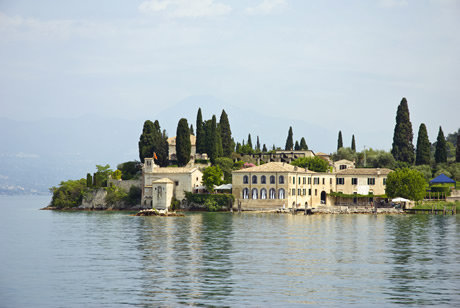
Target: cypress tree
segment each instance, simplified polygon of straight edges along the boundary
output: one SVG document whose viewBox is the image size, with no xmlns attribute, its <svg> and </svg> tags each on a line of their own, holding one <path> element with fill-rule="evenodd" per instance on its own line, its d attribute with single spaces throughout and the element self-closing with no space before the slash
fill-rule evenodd
<svg viewBox="0 0 460 308">
<path fill-rule="evenodd" d="M 430 148 L 431 146 L 429 141 L 426 127 L 424 123 L 421 123 L 421 124 L 419 128 L 417 141 L 416 154 L 416 159 L 415 164 L 418 165 L 429 165 L 430 163 Z"/>
<path fill-rule="evenodd" d="M 92 188 L 93 184 L 93 182 L 92 175 L 89 173 L 87 173 L 87 186 L 88 188 Z"/>
<path fill-rule="evenodd" d="M 232 140 L 232 134 L 229 121 L 228 116 L 225 111 L 226 110 L 222 110 L 222 111 L 219 122 L 220 126 L 220 131 L 221 141 L 223 152 L 223 156 L 227 157 L 231 157 L 231 155 L 233 151 L 234 143 Z"/>
<path fill-rule="evenodd" d="M 343 142 L 342 135 L 341 131 L 339 131 L 338 136 L 337 147 L 337 151 L 341 148 L 343 148 Z"/>
<path fill-rule="evenodd" d="M 212 119 L 205 122 L 206 147 L 206 151 L 210 159 L 212 164 L 214 164 L 215 160 L 217 157 L 217 128 L 216 117 L 217 116 L 213 115 Z"/>
<path fill-rule="evenodd" d="M 457 137 L 456 153 L 456 162 L 460 163 L 460 133 Z"/>
<path fill-rule="evenodd" d="M 148 157 L 152 157 L 154 151 L 155 139 L 155 130 L 154 123 L 147 119 L 144 123 L 143 130 L 138 144 L 140 161 L 143 163 L 145 158 Z"/>
<path fill-rule="evenodd" d="M 446 163 L 447 161 L 447 155 L 446 140 L 443 132 L 441 126 L 440 126 L 437 138 L 437 141 L 435 153 L 435 159 L 436 163 Z"/>
<path fill-rule="evenodd" d="M 268 152 L 267 148 L 265 144 L 263 144 L 262 152 L 264 153 Z"/>
<path fill-rule="evenodd" d="M 206 151 L 206 141 L 204 123 L 202 117 L 202 115 L 201 108 L 199 108 L 197 113 L 196 126 L 196 152 L 199 153 L 205 153 Z"/>
<path fill-rule="evenodd" d="M 217 124 L 216 139 L 216 158 L 225 156 L 223 154 L 223 147 L 221 133 L 221 128 L 220 124 Z"/>
<path fill-rule="evenodd" d="M 191 135 L 195 135 L 194 130 L 193 124 L 190 124 L 190 133 Z"/>
<path fill-rule="evenodd" d="M 300 146 L 298 141 L 295 142 L 294 150 L 299 151 L 300 150 Z"/>
<path fill-rule="evenodd" d="M 288 132 L 288 136 L 286 141 L 285 150 L 290 151 L 288 150 L 293 150 L 294 143 L 293 142 L 293 132 L 292 127 L 290 127 Z"/>
<path fill-rule="evenodd" d="M 351 150 L 354 152 L 356 152 L 356 150 L 355 137 L 353 134 L 352 137 Z"/>
<path fill-rule="evenodd" d="M 191 149 L 190 134 L 190 130 L 188 124 L 187 119 L 183 118 L 179 120 L 176 132 L 176 155 L 179 166 L 186 166 L 190 159 Z"/>
<path fill-rule="evenodd" d="M 259 136 L 257 136 L 256 146 L 256 150 L 260 152 L 261 148 L 260 147 Z"/>
<path fill-rule="evenodd" d="M 252 141 L 251 138 L 251 134 L 249 134 L 248 137 L 247 145 L 252 149 L 253 149 Z"/>
<path fill-rule="evenodd" d="M 405 162 L 410 164 L 414 164 L 414 153 L 412 124 L 411 125 L 408 106 L 406 98 L 403 98 L 397 110 L 396 121 L 393 140 L 392 148 L 391 152 L 395 159 L 395 160 Z"/>
<path fill-rule="evenodd" d="M 308 150 L 308 144 L 307 146 L 306 141 L 304 137 L 302 137 L 300 141 L 300 149 L 305 151 Z"/>
<path fill-rule="evenodd" d="M 152 157 L 153 156 L 153 152 L 155 152 L 157 156 L 157 159 L 155 160 L 157 164 L 163 167 L 168 166 L 169 162 L 169 146 L 167 140 L 168 138 L 165 130 L 161 131 L 161 128 L 159 123 L 157 119 L 153 124 L 154 128 L 154 145 L 152 151 L 148 157 Z"/>
</svg>

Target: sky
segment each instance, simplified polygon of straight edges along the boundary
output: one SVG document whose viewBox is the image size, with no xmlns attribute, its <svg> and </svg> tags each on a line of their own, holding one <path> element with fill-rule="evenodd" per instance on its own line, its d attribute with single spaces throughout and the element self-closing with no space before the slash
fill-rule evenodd
<svg viewBox="0 0 460 308">
<path fill-rule="evenodd" d="M 262 142 L 283 147 L 289 126 L 294 124 L 294 139 L 304 136 L 311 149 L 328 153 L 335 151 L 338 130 L 342 130 L 345 145 L 350 144 L 352 133 L 356 136 L 358 149 L 364 146 L 390 150 L 397 107 L 403 97 L 407 98 L 414 131 L 414 144 L 420 123 L 426 123 L 431 143 L 435 141 L 440 125 L 445 134 L 456 131 L 460 126 L 460 1 L 452 0 L 311 1 L 307 0 L 122 0 L 114 1 L 0 0 L 0 118 L 27 121 L 54 119 L 81 119 L 83 125 L 86 118 L 96 116 L 139 124 L 136 129 L 140 134 L 143 121 L 158 119 L 170 136 L 174 135 L 179 117 L 188 116 L 191 123 L 195 122 L 194 114 L 181 115 L 182 107 L 193 103 L 194 112 L 202 99 L 203 106 L 234 110 L 229 116 L 235 139 L 240 141 L 250 133 L 261 136 Z M 268 119 L 264 125 L 250 125 L 251 118 Z M 203 110 L 205 118 L 221 112 Z M 237 122 L 243 112 L 249 120 Z"/>
</svg>

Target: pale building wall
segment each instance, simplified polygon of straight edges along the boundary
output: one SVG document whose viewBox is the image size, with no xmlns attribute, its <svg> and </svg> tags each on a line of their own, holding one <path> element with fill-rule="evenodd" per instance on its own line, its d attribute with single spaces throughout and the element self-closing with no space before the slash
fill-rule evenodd
<svg viewBox="0 0 460 308">
<path fill-rule="evenodd" d="M 375 174 L 375 175 L 369 174 L 371 175 L 339 175 L 335 176 L 339 179 L 342 178 L 344 179 L 344 184 L 337 184 L 336 192 L 341 192 L 345 194 L 351 194 L 355 193 L 360 194 L 368 194 L 371 192 L 375 195 L 381 195 L 385 194 L 386 185 L 384 185 L 384 178 L 386 181 L 387 175 L 379 175 Z M 375 179 L 375 185 L 368 185 L 368 179 Z M 357 185 L 352 184 L 352 180 L 353 178 L 357 179 Z"/>
<path fill-rule="evenodd" d="M 161 209 L 166 209 L 170 207 L 173 194 L 173 188 L 174 184 L 170 180 L 166 179 L 162 179 L 155 181 L 152 185 L 152 208 Z"/>
</svg>

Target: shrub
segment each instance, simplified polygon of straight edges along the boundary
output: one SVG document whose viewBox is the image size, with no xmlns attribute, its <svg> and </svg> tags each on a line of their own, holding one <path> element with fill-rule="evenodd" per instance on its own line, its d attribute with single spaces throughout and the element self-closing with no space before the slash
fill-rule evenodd
<svg viewBox="0 0 460 308">
<path fill-rule="evenodd" d="M 217 203 L 217 204 L 220 208 L 223 207 L 228 207 L 232 205 L 235 199 L 235 197 L 231 194 L 196 194 L 189 192 L 185 192 L 187 202 L 192 202 L 198 204 L 206 204 L 207 199 L 208 200 L 212 200 Z"/>
</svg>

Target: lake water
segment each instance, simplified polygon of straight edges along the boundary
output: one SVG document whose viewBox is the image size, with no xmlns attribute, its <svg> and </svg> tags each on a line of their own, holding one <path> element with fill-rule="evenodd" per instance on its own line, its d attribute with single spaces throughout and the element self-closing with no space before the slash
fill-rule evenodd
<svg viewBox="0 0 460 308">
<path fill-rule="evenodd" d="M 94 212 L 59 212 L 38 210 L 49 202 L 50 197 L 0 197 L 0 307 L 171 307 L 195 305 L 200 306 L 302 306 L 309 303 L 315 306 L 421 306 L 425 305 L 448 306 L 460 306 L 460 216 L 400 215 L 317 215 L 310 216 L 282 214 L 190 213 L 183 217 L 134 217 L 124 213 Z"/>
</svg>

